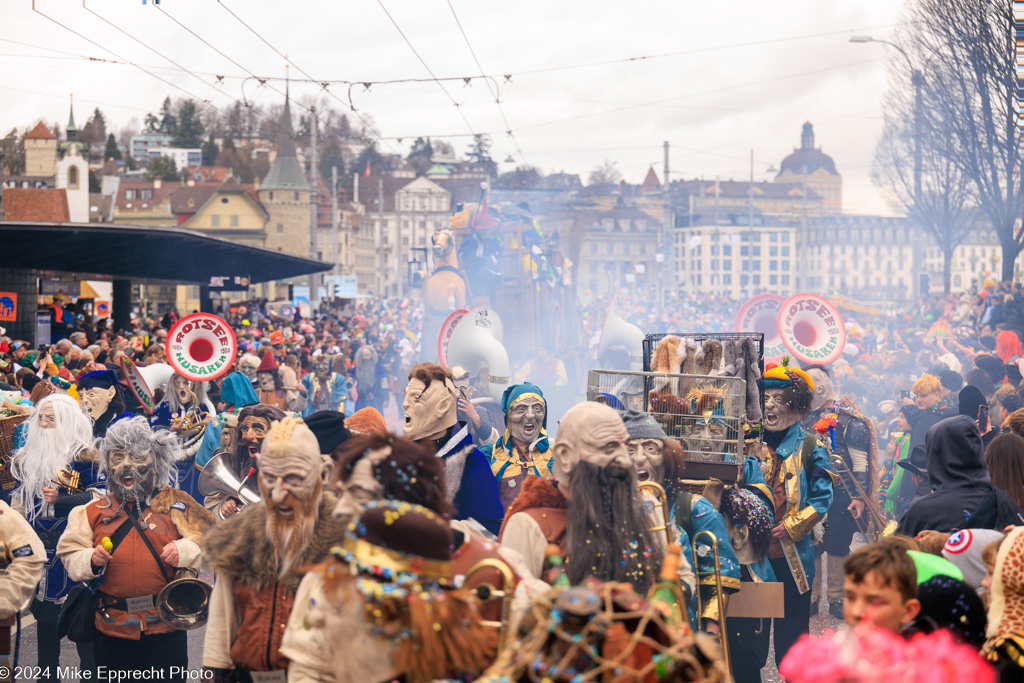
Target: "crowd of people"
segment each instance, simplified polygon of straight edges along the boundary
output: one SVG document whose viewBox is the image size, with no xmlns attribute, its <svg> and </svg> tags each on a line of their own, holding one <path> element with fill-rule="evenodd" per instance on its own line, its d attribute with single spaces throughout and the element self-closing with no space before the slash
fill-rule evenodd
<svg viewBox="0 0 1024 683">
<path fill-rule="evenodd" d="M 62 303 L 54 340 L 41 348 L 0 334 L 0 529 L 8 571 L 0 577 L 0 656 L 19 609 L 35 616 L 41 678 L 56 678 L 62 638 L 75 641 L 81 669 L 127 672 L 154 670 L 165 680 L 184 680 L 189 670 L 186 629 L 204 626 L 202 667 L 214 681 L 381 681 L 760 681 L 770 655 L 786 680 L 1017 680 L 1024 676 L 1024 511 L 1024 295 L 1016 284 L 984 282 L 977 292 L 925 299 L 906 311 L 850 310 L 844 356 L 825 367 L 772 358 L 761 367 L 751 344 L 689 339 L 686 332 L 729 330 L 740 302 L 686 298 L 615 306 L 620 316 L 669 334 L 652 351 L 655 371 L 694 373 L 704 380 L 668 379 L 632 394 L 608 392 L 588 400 L 555 354 L 543 351 L 517 365 L 499 402 L 487 397 L 487 373 L 423 361 L 422 310 L 414 300 L 381 299 L 350 306 L 323 305 L 306 318 L 252 301 L 221 312 L 238 341 L 231 367 L 209 381 L 191 381 L 167 362 L 167 338 L 176 314 L 117 331 Z M 811 617 L 821 612 L 846 624 L 823 637 L 809 636 Z M 608 301 L 584 305 L 584 331 L 598 332 Z M 551 411 L 555 391 L 580 395 L 571 409 Z M 749 394 L 729 395 L 725 385 L 744 378 Z M 150 385 L 132 384 L 135 369 Z"/>
</svg>

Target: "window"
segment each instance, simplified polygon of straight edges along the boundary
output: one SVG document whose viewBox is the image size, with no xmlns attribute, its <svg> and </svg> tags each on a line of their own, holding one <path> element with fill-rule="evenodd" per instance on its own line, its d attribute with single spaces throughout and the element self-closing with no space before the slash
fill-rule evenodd
<svg viewBox="0 0 1024 683">
<path fill-rule="evenodd" d="M 731 260 L 729 259 L 723 259 L 722 264 L 722 269 L 727 271 L 732 269 L 731 268 Z"/>
<path fill-rule="evenodd" d="M 726 244 L 722 246 L 722 255 L 725 256 L 731 256 L 732 254 L 731 245 Z"/>
<path fill-rule="evenodd" d="M 718 247 L 716 244 L 712 244 L 710 248 L 710 252 L 711 256 L 717 256 L 718 252 Z"/>
<path fill-rule="evenodd" d="M 646 244 L 643 244 L 639 245 L 639 254 L 642 255 L 646 255 L 647 251 L 647 246 Z"/>
<path fill-rule="evenodd" d="M 77 166 L 72 166 L 68 169 L 67 180 L 67 189 L 79 189 L 79 172 Z"/>
<path fill-rule="evenodd" d="M 591 242 L 590 247 L 590 253 L 592 254 L 596 254 L 598 249 L 598 246 L 596 242 Z"/>
<path fill-rule="evenodd" d="M 142 189 L 141 192 L 141 200 L 148 200 L 152 199 L 153 193 L 153 189 Z"/>
<path fill-rule="evenodd" d="M 787 243 L 791 240 L 789 240 L 790 235 L 789 232 L 783 232 L 782 235 L 782 242 Z"/>
<path fill-rule="evenodd" d="M 731 274 L 725 273 L 722 277 L 722 281 L 723 285 L 731 285 Z"/>
<path fill-rule="evenodd" d="M 614 245 L 611 241 L 606 244 L 606 253 L 611 256 L 614 252 Z"/>
<path fill-rule="evenodd" d="M 127 189 L 125 192 L 125 200 L 132 201 L 136 199 L 136 191 L 133 189 Z"/>
<path fill-rule="evenodd" d="M 755 286 L 760 286 L 761 282 L 761 278 L 760 274 L 754 274 L 752 279 L 754 287 Z"/>
<path fill-rule="evenodd" d="M 743 256 L 748 256 L 749 248 L 748 246 L 744 245 L 743 244 L 740 248 L 740 255 Z"/>
<path fill-rule="evenodd" d="M 752 252 L 754 256 L 760 256 L 761 254 L 761 247 L 759 246 L 753 246 L 752 248 L 753 252 Z"/>
<path fill-rule="evenodd" d="M 790 256 L 789 255 L 790 248 L 787 246 L 782 246 L 781 249 L 781 256 L 786 257 Z M 830 248 L 831 250 L 831 245 Z"/>
<path fill-rule="evenodd" d="M 230 227 L 239 227 L 239 215 L 235 214 L 229 215 L 229 223 Z"/>
<path fill-rule="evenodd" d="M 220 227 L 220 218 L 221 218 L 219 214 L 213 214 L 210 218 L 210 223 L 211 227 Z"/>
<path fill-rule="evenodd" d="M 778 262 L 775 260 L 770 260 L 769 263 L 769 270 L 774 270 L 772 271 L 779 269 L 777 268 Z"/>
<path fill-rule="evenodd" d="M 759 260 L 755 260 L 753 261 L 752 262 L 752 270 L 759 271 L 761 268 L 761 261 Z"/>
<path fill-rule="evenodd" d="M 294 192 L 293 195 L 293 200 L 296 202 L 300 201 L 299 200 L 299 194 L 298 192 Z"/>
<path fill-rule="evenodd" d="M 269 194 L 269 201 L 273 201 L 274 197 L 274 195 L 273 191 L 270 191 Z"/>
<path fill-rule="evenodd" d="M 631 244 L 627 242 L 623 244 L 623 254 L 628 256 L 631 252 Z"/>
<path fill-rule="evenodd" d="M 284 229 L 284 228 L 283 224 L 279 223 L 278 225 L 277 223 L 277 233 L 283 233 Z"/>
<path fill-rule="evenodd" d="M 710 262 L 710 266 L 711 270 L 715 271 L 718 270 L 718 260 L 713 258 Z"/>
<path fill-rule="evenodd" d="M 190 208 L 194 208 L 195 204 L 195 199 L 191 197 L 187 200 L 187 206 Z"/>
<path fill-rule="evenodd" d="M 782 266 L 782 270 L 789 270 L 790 264 L 791 263 L 787 260 L 783 260 L 781 264 Z"/>
<path fill-rule="evenodd" d="M 775 274 L 770 274 L 769 277 L 769 284 L 773 286 L 777 285 L 778 283 L 778 276 Z"/>
<path fill-rule="evenodd" d="M 769 251 L 769 256 L 773 257 L 778 255 L 778 247 L 776 246 L 770 246 Z"/>
<path fill-rule="evenodd" d="M 790 277 L 788 274 L 782 274 L 781 279 L 782 285 L 789 285 Z"/>
<path fill-rule="evenodd" d="M 776 242 L 778 238 L 778 233 L 774 232 L 770 232 L 769 234 L 769 238 L 771 242 Z"/>
</svg>

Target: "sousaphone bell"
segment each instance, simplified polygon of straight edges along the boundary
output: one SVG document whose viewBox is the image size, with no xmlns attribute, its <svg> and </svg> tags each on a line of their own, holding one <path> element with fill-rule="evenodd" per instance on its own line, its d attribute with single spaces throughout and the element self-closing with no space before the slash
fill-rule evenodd
<svg viewBox="0 0 1024 683">
<path fill-rule="evenodd" d="M 181 568 L 176 571 L 175 578 L 160 590 L 156 600 L 157 615 L 163 623 L 177 630 L 192 630 L 204 626 L 208 621 L 210 597 L 212 593 L 212 585 L 198 578 L 198 572 L 190 568 Z"/>
<path fill-rule="evenodd" d="M 257 492 L 248 487 L 246 483 L 252 475 L 251 471 L 243 476 L 233 471 L 228 460 L 231 454 L 226 451 L 221 451 L 213 456 L 201 470 L 198 481 L 198 489 L 205 496 L 221 493 L 225 493 L 241 501 L 242 506 L 259 502 L 262 498 Z"/>
</svg>

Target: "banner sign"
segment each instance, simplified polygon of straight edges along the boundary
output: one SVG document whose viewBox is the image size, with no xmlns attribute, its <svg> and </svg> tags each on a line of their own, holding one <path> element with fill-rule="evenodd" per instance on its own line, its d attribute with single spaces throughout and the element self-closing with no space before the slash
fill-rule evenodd
<svg viewBox="0 0 1024 683">
<path fill-rule="evenodd" d="M 237 342 L 235 334 L 229 325 L 219 317 L 208 313 L 194 313 L 179 320 L 169 331 L 166 353 L 168 362 L 174 369 L 176 373 L 189 380 L 202 381 L 213 379 L 227 372 L 237 353 Z"/>
<path fill-rule="evenodd" d="M 18 297 L 16 292 L 0 292 L 0 321 L 15 321 L 17 313 L 17 299 Z"/>
<path fill-rule="evenodd" d="M 211 291 L 248 291 L 250 281 L 250 277 L 246 275 L 244 276 L 211 276 L 207 285 Z"/>
</svg>

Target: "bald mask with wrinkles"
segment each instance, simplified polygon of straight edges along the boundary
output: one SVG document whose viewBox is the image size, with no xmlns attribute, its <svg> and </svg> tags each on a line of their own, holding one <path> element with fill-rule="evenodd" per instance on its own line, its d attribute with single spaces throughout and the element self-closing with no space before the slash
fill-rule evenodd
<svg viewBox="0 0 1024 683">
<path fill-rule="evenodd" d="M 567 412 L 559 423 L 558 437 L 554 449 L 554 475 L 560 484 L 567 485 L 570 471 L 581 461 L 591 463 L 601 467 L 616 466 L 632 470 L 632 463 L 627 449 L 628 433 L 618 413 L 606 405 L 590 402 L 585 402 L 576 405 Z"/>
</svg>

